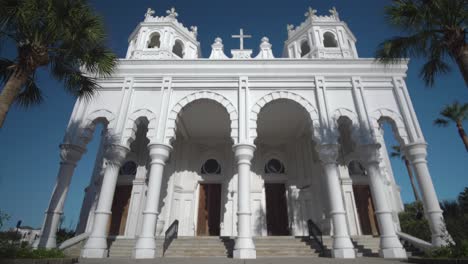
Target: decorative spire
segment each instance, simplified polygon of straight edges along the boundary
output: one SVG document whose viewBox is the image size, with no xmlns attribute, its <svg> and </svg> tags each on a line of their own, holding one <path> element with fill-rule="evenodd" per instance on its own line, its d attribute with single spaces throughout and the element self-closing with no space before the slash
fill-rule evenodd
<svg viewBox="0 0 468 264">
<path fill-rule="evenodd" d="M 152 17 L 155 13 L 155 11 L 153 9 L 149 8 L 148 8 L 146 13 L 145 14 L 145 21 Z"/>
<path fill-rule="evenodd" d="M 175 19 L 178 17 L 178 13 L 176 11 L 174 7 L 170 8 L 172 9 L 166 11 L 166 13 L 169 15 L 167 16 Z"/>
<path fill-rule="evenodd" d="M 336 7 L 334 7 L 328 11 L 330 12 L 330 13 L 332 17 L 339 21 L 340 20 L 338 11 L 337 11 Z"/>
<path fill-rule="evenodd" d="M 198 35 L 198 27 L 196 26 L 192 26 L 190 27 L 191 31 L 195 37 Z"/>
<path fill-rule="evenodd" d="M 310 7 L 308 8 L 308 12 L 305 13 L 305 17 L 309 17 L 312 20 L 315 15 L 316 17 L 317 10 Z"/>
</svg>

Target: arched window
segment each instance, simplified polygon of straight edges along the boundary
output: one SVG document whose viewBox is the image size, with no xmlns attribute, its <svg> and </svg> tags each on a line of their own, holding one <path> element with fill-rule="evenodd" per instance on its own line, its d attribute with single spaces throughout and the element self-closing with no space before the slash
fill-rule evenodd
<svg viewBox="0 0 468 264">
<path fill-rule="evenodd" d="M 264 169 L 266 174 L 267 173 L 283 174 L 285 173 L 285 169 L 284 165 L 280 160 L 276 159 L 270 159 L 266 164 Z"/>
<path fill-rule="evenodd" d="M 209 159 L 202 165 L 201 170 L 201 174 L 221 174 L 221 167 L 217 160 L 213 159 Z"/>
<path fill-rule="evenodd" d="M 361 163 L 357 161 L 351 161 L 348 166 L 349 175 L 351 176 L 354 175 L 367 175 L 367 173 L 365 169 Z"/>
<path fill-rule="evenodd" d="M 311 49 L 309 44 L 307 40 L 303 40 L 301 43 L 301 57 L 303 57 L 310 53 Z"/>
<path fill-rule="evenodd" d="M 159 33 L 155 33 L 151 35 L 150 41 L 148 45 L 148 48 L 159 48 L 161 43 L 160 42 L 160 35 Z"/>
<path fill-rule="evenodd" d="M 181 58 L 183 58 L 184 54 L 184 46 L 182 42 L 183 41 L 177 40 L 176 40 L 172 50 L 172 52 Z"/>
<path fill-rule="evenodd" d="M 323 34 L 324 39 L 323 44 L 324 42 L 324 47 L 329 48 L 338 47 L 338 43 L 334 34 L 330 32 L 327 32 Z"/>
<path fill-rule="evenodd" d="M 136 175 L 137 169 L 137 164 L 133 161 L 128 161 L 124 163 L 124 164 L 120 169 L 119 174 L 124 175 Z"/>
</svg>

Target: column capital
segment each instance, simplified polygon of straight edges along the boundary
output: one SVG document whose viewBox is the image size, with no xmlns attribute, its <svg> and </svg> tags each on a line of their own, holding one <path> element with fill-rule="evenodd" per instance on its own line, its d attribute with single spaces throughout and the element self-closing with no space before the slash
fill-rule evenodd
<svg viewBox="0 0 468 264">
<path fill-rule="evenodd" d="M 168 159 L 173 148 L 169 145 L 161 143 L 151 143 L 147 145 L 149 150 L 149 155 L 151 159 L 151 164 L 156 163 L 158 163 L 164 165 L 167 160 Z"/>
<path fill-rule="evenodd" d="M 369 144 L 359 145 L 358 148 L 359 155 L 361 159 L 361 162 L 366 166 L 374 163 L 378 164 L 381 162 L 382 158 L 380 154 L 380 150 L 381 146 L 379 143 L 372 143 L 374 144 Z"/>
<path fill-rule="evenodd" d="M 240 144 L 236 144 L 233 146 L 233 150 L 238 161 L 239 160 L 247 160 L 249 161 L 253 159 L 254 153 L 256 149 L 256 146 L 252 144 L 244 143 L 238 143 Z"/>
<path fill-rule="evenodd" d="M 318 153 L 319 159 L 325 164 L 336 164 L 338 159 L 340 146 L 337 144 L 324 144 L 316 146 L 316 149 Z"/>
<path fill-rule="evenodd" d="M 113 164 L 117 166 L 121 166 L 127 155 L 130 150 L 126 147 L 121 145 L 111 144 L 107 146 L 104 155 L 108 163 Z"/>
<path fill-rule="evenodd" d="M 418 142 L 420 143 L 413 143 L 407 144 L 401 149 L 404 151 L 405 155 L 412 164 L 420 162 L 426 162 L 427 152 L 427 143 L 423 142 Z"/>
<path fill-rule="evenodd" d="M 62 144 L 58 147 L 60 147 L 60 158 L 63 163 L 66 163 L 74 165 L 80 160 L 82 156 L 86 151 L 86 149 L 78 145 L 68 144 Z"/>
</svg>

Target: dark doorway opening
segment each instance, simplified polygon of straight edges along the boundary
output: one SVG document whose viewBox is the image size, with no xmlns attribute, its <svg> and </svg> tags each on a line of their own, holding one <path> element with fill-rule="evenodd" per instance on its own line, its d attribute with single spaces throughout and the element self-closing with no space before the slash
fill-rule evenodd
<svg viewBox="0 0 468 264">
<path fill-rule="evenodd" d="M 124 185 L 122 186 L 116 186 L 111 212 L 112 212 L 111 218 L 109 226 L 109 235 L 114 236 L 121 235 L 125 235 L 125 229 L 127 220 L 129 205 L 131 195 L 132 185 Z"/>
<path fill-rule="evenodd" d="M 370 189 L 368 185 L 353 185 L 353 189 L 356 205 L 358 215 L 361 229 L 362 235 L 370 235 L 377 236 L 379 235 L 379 231 L 375 214 L 375 211 L 372 198 Z"/>
<path fill-rule="evenodd" d="M 197 236 L 220 236 L 220 225 L 221 203 L 221 184 L 200 184 L 199 203 L 198 215 L 197 230 Z"/>
<path fill-rule="evenodd" d="M 266 199 L 266 210 L 267 230 L 269 236 L 286 236 L 290 234 L 289 230 L 288 221 L 286 194 L 285 185 L 281 184 L 265 183 Z"/>
</svg>

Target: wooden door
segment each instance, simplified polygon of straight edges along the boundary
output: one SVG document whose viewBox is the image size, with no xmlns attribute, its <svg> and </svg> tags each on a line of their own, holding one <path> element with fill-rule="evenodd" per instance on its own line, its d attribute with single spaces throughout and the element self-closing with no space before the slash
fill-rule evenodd
<svg viewBox="0 0 468 264">
<path fill-rule="evenodd" d="M 197 236 L 220 236 L 220 225 L 221 203 L 221 184 L 200 184 L 199 203 L 198 213 L 197 230 Z"/>
<path fill-rule="evenodd" d="M 131 194 L 132 186 L 127 185 L 125 186 L 117 186 L 115 192 L 111 211 L 112 213 L 110 222 L 109 227 L 109 234 L 114 236 L 119 235 L 125 235 L 125 228 L 128 214 L 128 210 Z"/>
<path fill-rule="evenodd" d="M 370 189 L 368 185 L 354 185 L 353 188 L 357 211 L 359 219 L 361 230 L 362 235 L 371 235 L 378 236 L 379 232 L 373 203 Z"/>
<path fill-rule="evenodd" d="M 286 193 L 284 184 L 265 184 L 266 198 L 266 210 L 267 230 L 269 236 L 280 236 L 289 235 L 288 219 L 287 208 Z"/>
</svg>

